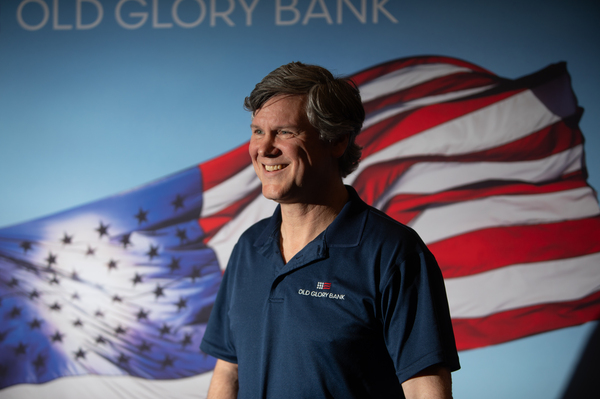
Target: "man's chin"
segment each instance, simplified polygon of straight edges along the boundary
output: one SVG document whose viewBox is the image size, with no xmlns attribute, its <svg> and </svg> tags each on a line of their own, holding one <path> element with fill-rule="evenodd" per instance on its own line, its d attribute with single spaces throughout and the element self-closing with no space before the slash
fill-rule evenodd
<svg viewBox="0 0 600 399">
<path fill-rule="evenodd" d="M 279 203 L 289 203 L 291 198 L 289 191 L 264 187 L 263 188 L 262 193 L 265 198 L 269 200 Z"/>
</svg>

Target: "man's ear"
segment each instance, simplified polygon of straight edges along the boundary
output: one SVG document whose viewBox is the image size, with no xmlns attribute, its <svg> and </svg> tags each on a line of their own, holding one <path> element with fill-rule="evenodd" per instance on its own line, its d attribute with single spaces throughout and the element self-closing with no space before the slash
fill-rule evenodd
<svg viewBox="0 0 600 399">
<path fill-rule="evenodd" d="M 345 152 L 349 142 L 349 137 L 351 136 L 347 134 L 337 140 L 331 143 L 332 149 L 332 154 L 334 158 L 338 158 L 342 157 Z"/>
</svg>

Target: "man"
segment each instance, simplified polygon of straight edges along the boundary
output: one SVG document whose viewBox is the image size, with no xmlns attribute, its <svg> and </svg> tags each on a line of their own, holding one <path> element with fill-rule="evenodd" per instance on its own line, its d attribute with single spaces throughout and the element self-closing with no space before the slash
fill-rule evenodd
<svg viewBox="0 0 600 399">
<path fill-rule="evenodd" d="M 317 66 L 291 63 L 275 70 L 265 77 L 245 100 L 245 108 L 253 113 L 249 150 L 255 171 L 261 181 L 263 196 L 280 204 L 273 216 L 257 223 L 242 235 L 232 253 L 201 347 L 204 352 L 218 358 L 209 390 L 208 398 L 402 398 L 451 398 L 450 372 L 459 367 L 442 276 L 434 258 L 414 231 L 364 203 L 352 188 L 344 185 L 341 179 L 357 168 L 361 148 L 354 143 L 365 116 L 358 89 L 349 81 L 333 77 L 329 71 Z"/>
</svg>

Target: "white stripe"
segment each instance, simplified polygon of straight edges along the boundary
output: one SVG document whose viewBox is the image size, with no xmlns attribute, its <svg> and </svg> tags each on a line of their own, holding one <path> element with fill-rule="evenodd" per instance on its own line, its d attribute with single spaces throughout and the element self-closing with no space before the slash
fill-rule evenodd
<svg viewBox="0 0 600 399">
<path fill-rule="evenodd" d="M 225 269 L 232 251 L 242 233 L 256 222 L 272 215 L 277 205 L 274 201 L 268 200 L 261 195 L 259 195 L 230 222 L 223 226 L 208 243 L 208 244 L 216 253 L 221 269 Z"/>
<path fill-rule="evenodd" d="M 417 65 L 403 68 L 381 76 L 358 87 L 359 88 L 362 100 L 364 102 L 398 91 L 402 90 L 430 80 L 460 72 L 471 72 L 471 69 L 464 67 L 460 67 L 448 64 L 427 64 L 425 65 Z"/>
<path fill-rule="evenodd" d="M 465 97 L 485 91 L 493 87 L 492 85 L 456 91 L 432 96 L 423 97 L 404 103 L 397 103 L 384 108 L 383 110 L 369 113 L 366 118 L 363 124 L 363 129 L 367 128 L 383 120 L 406 111 L 420 107 L 440 103 Z"/>
<path fill-rule="evenodd" d="M 347 178 L 350 185 L 362 170 L 373 164 L 410 156 L 427 155 L 457 155 L 486 150 L 520 139 L 560 120 L 561 119 L 552 113 L 529 91 L 525 91 L 481 109 L 462 116 L 390 145 L 360 162 L 358 169 Z"/>
<path fill-rule="evenodd" d="M 37 385 L 31 384 L 22 384 L 6 388 L 1 391 L 0 396 L 3 399 L 46 398 L 77 399 L 104 399 L 108 397 L 117 398 L 146 398 L 177 399 L 202 399 L 206 397 L 213 371 L 196 376 L 187 378 L 163 380 L 149 380 L 125 376 L 89 376 L 65 377 L 42 384 Z"/>
<path fill-rule="evenodd" d="M 492 180 L 517 181 L 538 183 L 556 179 L 563 175 L 580 169 L 582 162 L 583 145 L 580 145 L 539 160 L 515 162 L 427 162 L 415 164 L 399 178 L 389 186 L 385 193 L 373 205 L 380 209 L 392 198 L 397 195 L 410 193 L 419 194 L 429 194 L 444 191 L 471 184 Z"/>
<path fill-rule="evenodd" d="M 593 191 L 589 186 L 576 189 L 543 194 L 529 195 L 515 195 L 497 196 L 457 203 L 445 206 L 433 207 L 426 210 L 415 219 L 410 224 L 419 234 L 424 241 L 429 244 L 461 234 L 486 228 L 515 225 L 527 225 L 572 220 L 594 216 L 600 214 L 599 206 Z"/>
<path fill-rule="evenodd" d="M 561 259 L 544 262 L 514 265 L 474 275 L 464 277 L 447 279 L 445 281 L 452 318 L 474 318 L 487 316 L 498 312 L 546 303 L 577 300 L 600 290 L 600 252 L 589 255 L 567 259 Z"/>
<path fill-rule="evenodd" d="M 201 217 L 206 217 L 217 213 L 250 194 L 251 192 L 261 185 L 260 181 L 256 175 L 252 164 L 251 164 L 232 177 L 223 181 L 222 183 L 204 192 L 203 197 L 203 205 L 201 213 Z"/>
</svg>

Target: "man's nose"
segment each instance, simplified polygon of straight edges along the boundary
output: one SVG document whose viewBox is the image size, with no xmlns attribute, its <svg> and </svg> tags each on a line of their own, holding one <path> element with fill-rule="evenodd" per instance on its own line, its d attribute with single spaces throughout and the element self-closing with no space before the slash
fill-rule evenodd
<svg viewBox="0 0 600 399">
<path fill-rule="evenodd" d="M 269 157 L 270 156 L 276 156 L 279 154 L 279 150 L 276 145 L 276 135 L 272 133 L 266 133 L 263 137 L 259 144 L 258 151 L 259 156 Z"/>
</svg>

